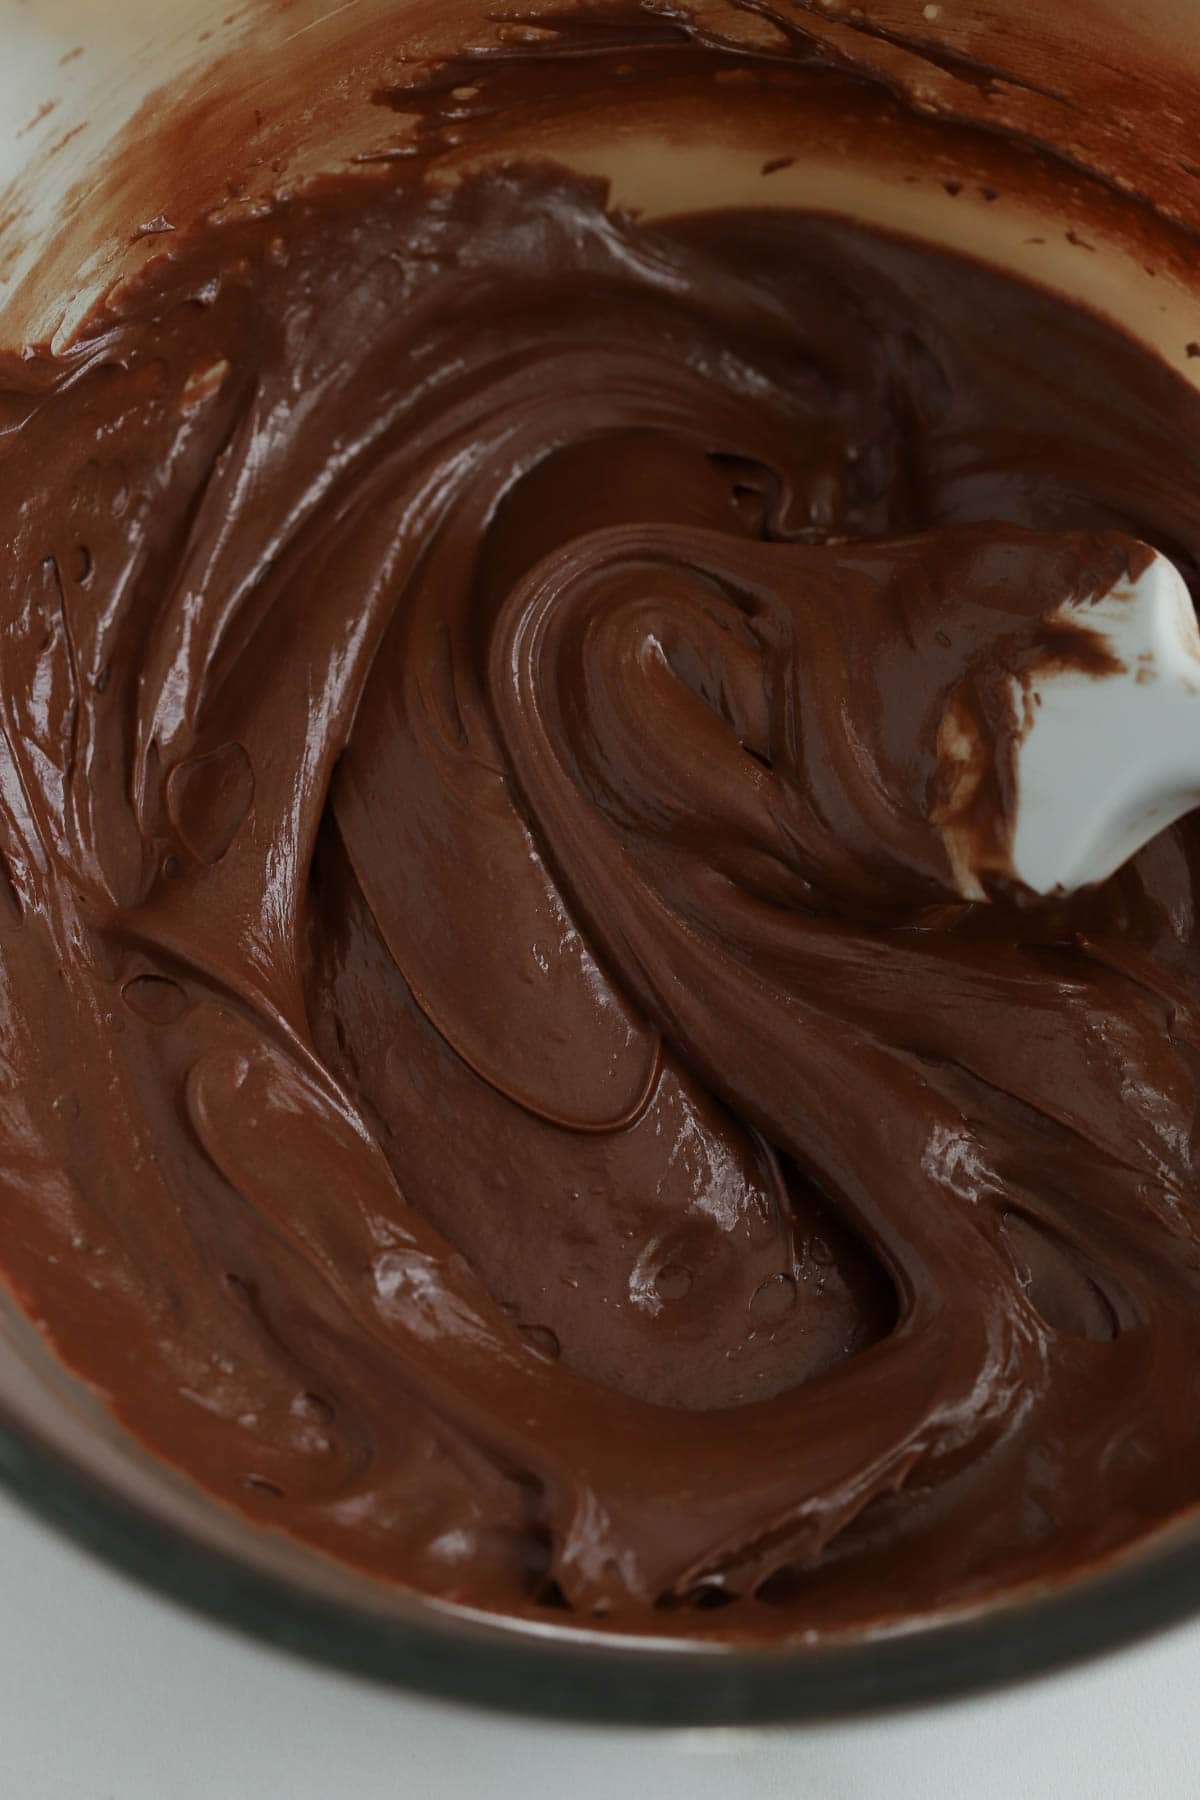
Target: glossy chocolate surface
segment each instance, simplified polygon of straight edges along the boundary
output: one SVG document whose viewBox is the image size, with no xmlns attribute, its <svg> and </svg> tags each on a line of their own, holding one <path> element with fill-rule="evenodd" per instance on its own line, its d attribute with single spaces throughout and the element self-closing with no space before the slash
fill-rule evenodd
<svg viewBox="0 0 1200 1800">
<path fill-rule="evenodd" d="M 1080 309 L 970 260 L 787 208 L 729 209 L 647 224 L 607 208 L 604 185 L 535 161 L 434 186 L 418 153 L 182 235 L 61 349 L 7 359 L 0 393 L 0 768 L 3 1267 L 32 1315 L 145 1442 L 231 1503 L 372 1573 L 459 1601 L 551 1619 L 764 1639 L 871 1624 L 1087 1565 L 1200 1498 L 1193 1376 L 1198 1305 L 1196 828 L 1183 822 L 1100 891 L 1046 906 L 960 904 L 937 832 L 937 724 L 956 695 L 985 718 L 1028 618 L 1115 575 L 1152 542 L 1194 579 L 1200 546 L 1200 402 L 1141 347 Z M 565 61 L 516 54 L 447 80 L 537 101 Z M 576 59 L 622 57 L 651 92 L 662 62 L 655 29 L 618 45 L 581 28 Z M 1008 815 L 1002 769 L 972 795 L 985 833 Z M 670 48 L 672 81 L 709 53 L 693 41 Z M 436 108 L 443 133 L 446 79 L 402 103 Z"/>
</svg>

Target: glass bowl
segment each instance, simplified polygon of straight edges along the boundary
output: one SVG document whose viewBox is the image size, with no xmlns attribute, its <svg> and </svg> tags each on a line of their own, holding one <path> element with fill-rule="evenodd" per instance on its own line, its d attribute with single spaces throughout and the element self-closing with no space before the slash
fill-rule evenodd
<svg viewBox="0 0 1200 1800">
<path fill-rule="evenodd" d="M 1200 1608 L 1200 1521 L 1188 1516 L 1087 1575 L 867 1635 L 757 1649 L 502 1620 L 376 1583 L 281 1535 L 257 1527 L 146 1454 L 56 1358 L 11 1300 L 0 1296 L 0 1483 L 42 1519 L 151 1587 L 226 1624 L 310 1659 L 428 1694 L 545 1717 L 665 1725 L 795 1722 L 913 1705 L 1031 1676 L 1132 1640 Z M 135 225 L 160 212 L 153 161 L 129 162 L 129 146 L 185 105 L 208 148 L 232 142 L 256 95 L 269 94 L 273 119 L 305 119 L 288 144 L 295 179 L 343 165 L 380 140 L 388 119 L 369 99 L 401 49 L 435 52 L 447 26 L 445 8 L 432 0 L 245 0 L 181 0 L 166 10 L 148 0 L 43 0 L 37 9 L 0 0 L 6 56 L 0 79 L 0 183 L 9 181 L 0 339 L 8 344 L 67 333 L 93 298 L 138 256 Z M 862 166 L 801 143 L 794 168 L 772 187 L 772 202 L 799 201 L 960 244 L 986 230 L 989 251 L 1019 267 L 1030 231 L 1018 211 L 948 203 L 941 137 L 932 168 L 928 135 L 891 143 L 891 176 L 881 183 L 872 146 L 863 144 Z M 615 192 L 650 212 L 752 198 L 764 151 L 743 133 L 724 145 L 607 143 L 593 121 L 590 134 L 553 147 L 563 159 L 612 178 Z M 1133 259 L 1105 248 L 1103 216 L 1093 232 L 1101 254 L 1058 264 L 1047 251 L 1036 273 L 1154 335 L 1162 329 L 1163 283 L 1151 293 Z M 1066 80 L 1069 27 L 1049 8 L 1032 38 L 1025 13 L 1022 57 Z M 1200 67 L 1200 11 L 1168 4 L 1139 8 L 1139 32 L 1181 36 L 1182 54 Z M 995 0 L 972 11 L 994 34 L 1017 9 Z M 198 156 L 194 208 L 212 203 Z M 935 8 L 907 7 L 930 37 Z M 1154 94 L 1133 94 L 1151 130 Z M 124 161 L 121 181 L 106 178 L 116 148 Z M 348 78 L 335 86 L 327 72 L 336 64 Z"/>
</svg>

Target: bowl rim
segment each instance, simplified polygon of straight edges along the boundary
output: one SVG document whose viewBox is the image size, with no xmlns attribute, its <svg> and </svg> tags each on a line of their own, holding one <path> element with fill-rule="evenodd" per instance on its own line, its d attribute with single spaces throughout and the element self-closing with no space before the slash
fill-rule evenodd
<svg viewBox="0 0 1200 1800">
<path fill-rule="evenodd" d="M 814 1724 L 955 1700 L 1051 1673 L 1132 1644 L 1200 1611 L 1200 1519 L 1189 1514 L 1088 1573 L 956 1613 L 842 1641 L 755 1648 L 699 1640 L 632 1639 L 529 1630 L 414 1595 L 406 1617 L 323 1596 L 195 1539 L 79 1470 L 0 1409 L 0 1488 L 52 1529 L 149 1590 L 230 1629 L 308 1662 L 426 1697 L 524 1717 L 598 1725 L 681 1727 Z"/>
</svg>

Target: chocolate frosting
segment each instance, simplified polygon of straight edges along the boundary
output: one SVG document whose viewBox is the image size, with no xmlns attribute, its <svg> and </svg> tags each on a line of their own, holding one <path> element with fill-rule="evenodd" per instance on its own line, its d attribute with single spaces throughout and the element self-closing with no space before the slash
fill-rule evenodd
<svg viewBox="0 0 1200 1800">
<path fill-rule="evenodd" d="M 58 354 L 43 347 L 4 362 L 0 462 L 0 992 L 5 1274 L 64 1356 L 153 1449 L 242 1509 L 376 1575 L 479 1606 L 635 1628 L 769 1637 L 866 1625 L 1083 1567 L 1200 1498 L 1194 1371 L 1200 1263 L 1194 1169 L 1200 1005 L 1194 825 L 1179 824 L 1099 891 L 1040 905 L 960 902 L 939 831 L 938 724 L 952 701 L 986 724 L 1046 610 L 1116 579 L 1152 542 L 1194 579 L 1200 544 L 1200 403 L 1189 387 L 1111 325 L 987 267 L 837 221 L 780 210 L 726 211 L 649 224 L 607 210 L 603 184 L 534 163 L 430 185 L 418 153 L 174 240 Z M 1001 851 L 1013 798 L 998 767 L 966 797 Z M 512 54 L 494 79 L 542 94 L 562 65 Z"/>
</svg>

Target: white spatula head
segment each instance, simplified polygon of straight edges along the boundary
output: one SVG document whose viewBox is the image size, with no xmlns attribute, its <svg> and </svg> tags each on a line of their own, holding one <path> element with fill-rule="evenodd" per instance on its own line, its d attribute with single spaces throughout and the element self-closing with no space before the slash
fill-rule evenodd
<svg viewBox="0 0 1200 1800">
<path fill-rule="evenodd" d="M 1039 895 L 1065 892 L 1102 882 L 1157 834 L 1200 802 L 1200 633 L 1188 588 L 1170 559 L 1148 549 L 1138 569 L 1106 591 L 1066 602 L 1044 622 L 1082 653 L 1047 659 L 1013 681 L 1015 809 L 1009 847 L 1009 879 Z M 951 822 L 943 834 L 962 897 L 974 900 L 987 898 L 986 878 L 996 872 L 969 829 Z M 952 764 L 970 755 L 961 724 L 949 710 L 939 740 L 940 755 Z"/>
</svg>

